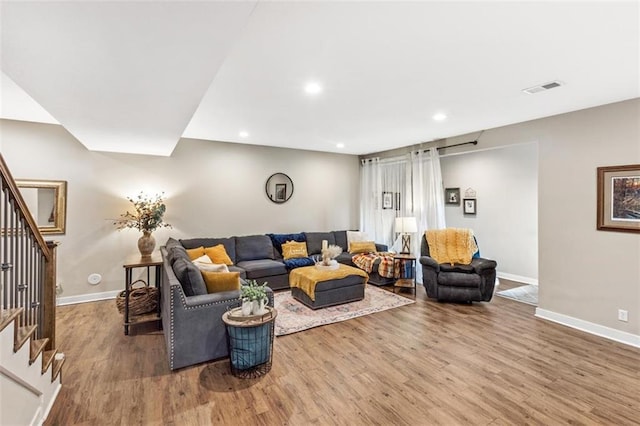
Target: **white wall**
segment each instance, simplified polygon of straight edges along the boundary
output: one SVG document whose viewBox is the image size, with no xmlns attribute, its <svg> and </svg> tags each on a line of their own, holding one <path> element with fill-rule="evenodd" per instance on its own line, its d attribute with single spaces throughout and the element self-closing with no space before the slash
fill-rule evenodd
<svg viewBox="0 0 640 426">
<path fill-rule="evenodd" d="M 445 211 L 447 227 L 472 228 L 478 240 L 482 257 L 497 260 L 499 273 L 508 277 L 535 283 L 538 279 L 538 150 L 536 143 L 527 143 L 480 151 L 474 151 L 464 154 L 443 156 L 441 160 L 444 188 L 459 187 L 461 194 L 460 206 L 446 205 Z M 465 192 L 469 187 L 476 191 L 476 215 L 464 215 L 462 201 Z"/>
<path fill-rule="evenodd" d="M 2 154 L 15 178 L 68 180 L 66 235 L 51 237 L 61 242 L 58 252 L 58 276 L 64 290 L 63 297 L 118 290 L 123 288 L 123 259 L 137 252 L 136 242 L 141 234 L 131 229 L 116 231 L 112 221 L 132 206 L 124 197 L 135 196 L 142 189 L 152 194 L 164 191 L 167 205 L 166 222 L 173 224 L 173 229 L 160 229 L 153 234 L 160 245 L 170 236 L 178 238 L 241 235 L 274 232 L 324 231 L 356 228 L 359 216 L 359 162 L 356 156 L 182 139 L 171 157 L 141 156 L 88 151 L 60 126 L 2 120 Z M 266 179 L 275 172 L 287 173 L 295 184 L 292 198 L 284 204 L 275 204 L 268 200 L 265 191 Z M 87 276 L 95 271 L 103 276 L 103 282 L 94 287 L 87 283 Z"/>
</svg>

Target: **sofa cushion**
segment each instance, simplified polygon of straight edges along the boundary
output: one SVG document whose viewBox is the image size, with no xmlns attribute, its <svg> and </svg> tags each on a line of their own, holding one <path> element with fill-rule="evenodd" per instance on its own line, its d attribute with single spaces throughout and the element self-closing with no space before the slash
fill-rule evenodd
<svg viewBox="0 0 640 426">
<path fill-rule="evenodd" d="M 334 234 L 330 232 L 306 232 L 304 233 L 307 245 L 307 249 L 308 255 L 319 254 L 321 253 L 322 245 L 322 241 L 325 240 L 328 242 L 328 245 L 336 245 L 336 242 Z M 341 246 L 344 252 L 347 247 Z"/>
<path fill-rule="evenodd" d="M 281 262 L 269 259 L 259 259 L 257 260 L 242 261 L 237 263 L 237 265 L 245 270 L 247 279 L 254 279 L 276 275 L 286 274 L 287 272 L 285 265 Z"/>
<path fill-rule="evenodd" d="M 344 252 L 339 255 L 334 259 L 339 263 L 344 264 L 348 266 L 354 266 L 355 268 L 355 264 L 352 261 L 352 259 L 353 255 L 347 252 L 343 251 Z"/>
<path fill-rule="evenodd" d="M 281 256 L 282 254 L 282 245 L 288 241 L 302 242 L 306 241 L 304 233 L 294 233 L 292 234 L 267 234 L 271 240 L 274 247 Z"/>
<path fill-rule="evenodd" d="M 240 274 L 240 278 L 245 279 L 246 277 L 246 271 L 242 268 L 235 266 L 229 266 L 228 268 L 229 272 L 237 272 Z"/>
<path fill-rule="evenodd" d="M 233 263 L 237 262 L 236 261 L 235 240 L 234 236 L 230 238 L 204 238 L 182 239 L 181 238 L 180 242 L 186 249 L 195 248 L 201 246 L 206 248 L 215 246 L 219 244 L 223 244 L 228 255 Z"/>
<path fill-rule="evenodd" d="M 471 273 L 475 273 L 475 269 L 474 269 L 473 265 L 455 264 L 452 265 L 447 263 L 442 263 L 444 264 L 440 264 L 440 270 L 443 272 L 450 272 Z"/>
<path fill-rule="evenodd" d="M 251 236 L 245 236 L 235 237 L 236 243 L 236 263 L 241 267 L 240 262 L 262 259 L 274 259 L 273 249 L 273 245 L 270 238 L 266 235 L 253 235 Z"/>
<path fill-rule="evenodd" d="M 224 264 L 229 266 L 233 265 L 233 262 L 226 251 L 225 247 L 222 243 L 212 247 L 208 247 L 204 250 L 206 255 L 210 258 L 213 263 L 220 264 Z"/>
<path fill-rule="evenodd" d="M 185 260 L 190 261 L 190 259 L 185 248 L 180 245 L 176 246 L 172 246 L 171 248 L 167 248 L 167 258 L 169 262 L 172 267 L 177 258 L 181 258 Z"/>
<path fill-rule="evenodd" d="M 216 293 L 226 291 L 240 290 L 240 283 L 239 272 L 212 272 L 202 271 L 202 275 L 205 282 L 208 293 Z"/>
<path fill-rule="evenodd" d="M 344 252 L 348 251 L 347 231 L 333 231 L 332 233 L 334 234 L 335 240 L 335 244 L 339 246 L 343 249 L 343 253 Z"/>
<path fill-rule="evenodd" d="M 190 296 L 202 295 L 207 294 L 207 289 L 204 280 L 200 271 L 191 261 L 179 258 L 174 261 L 173 268 L 174 272 L 181 284 L 185 295 Z"/>
<path fill-rule="evenodd" d="M 299 258 L 304 258 L 308 257 L 307 251 L 307 247 L 305 242 L 300 242 L 290 241 L 282 244 L 282 253 L 284 260 Z"/>
<path fill-rule="evenodd" d="M 439 285 L 455 287 L 479 287 L 481 283 L 481 276 L 476 274 L 463 273 L 457 272 L 439 272 L 437 279 Z"/>
<path fill-rule="evenodd" d="M 171 237 L 170 237 L 165 244 L 165 249 L 166 247 L 167 251 L 173 248 L 178 246 L 182 247 L 182 246 L 179 241 Z"/>
</svg>

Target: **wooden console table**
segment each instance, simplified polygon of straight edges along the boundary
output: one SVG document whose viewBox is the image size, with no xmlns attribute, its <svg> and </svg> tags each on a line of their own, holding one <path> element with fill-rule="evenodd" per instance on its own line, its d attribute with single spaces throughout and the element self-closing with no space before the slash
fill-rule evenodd
<svg viewBox="0 0 640 426">
<path fill-rule="evenodd" d="M 160 283 L 162 262 L 162 258 L 160 252 L 155 252 L 150 256 L 146 257 L 142 257 L 138 254 L 128 257 L 123 266 L 125 273 L 125 290 L 124 327 L 125 336 L 129 334 L 129 326 L 148 322 L 160 320 L 160 307 L 161 303 L 160 290 Z M 138 315 L 130 315 L 129 308 L 129 295 L 131 291 L 131 287 L 133 280 L 133 270 L 137 268 L 146 268 L 146 283 L 150 285 L 151 273 L 151 269 L 154 269 L 154 280 L 155 286 L 158 290 L 158 302 L 156 311 Z"/>
</svg>

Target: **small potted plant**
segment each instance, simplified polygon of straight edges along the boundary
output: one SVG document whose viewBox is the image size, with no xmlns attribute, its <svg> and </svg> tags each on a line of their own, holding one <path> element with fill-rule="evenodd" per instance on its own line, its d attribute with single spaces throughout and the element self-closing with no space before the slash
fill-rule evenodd
<svg viewBox="0 0 640 426">
<path fill-rule="evenodd" d="M 256 315 L 261 315 L 265 313 L 265 306 L 267 301 L 266 288 L 267 283 L 259 285 L 256 280 L 247 280 L 247 284 L 241 287 L 242 310 L 242 314 L 246 316 L 251 314 Z"/>
</svg>

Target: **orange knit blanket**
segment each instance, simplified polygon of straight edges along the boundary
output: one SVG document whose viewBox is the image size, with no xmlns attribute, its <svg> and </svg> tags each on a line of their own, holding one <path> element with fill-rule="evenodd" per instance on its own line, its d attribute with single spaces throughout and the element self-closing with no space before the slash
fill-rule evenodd
<svg viewBox="0 0 640 426">
<path fill-rule="evenodd" d="M 315 302 L 315 287 L 320 282 L 344 278 L 351 275 L 357 275 L 363 277 L 363 283 L 368 282 L 368 275 L 362 270 L 345 265 L 339 263 L 339 268 L 334 270 L 327 270 L 316 268 L 315 266 L 301 267 L 291 270 L 289 276 L 289 283 L 291 288 L 295 287 L 299 288 L 303 291 Z"/>
<path fill-rule="evenodd" d="M 429 245 L 430 256 L 439 263 L 448 263 L 452 265 L 455 263 L 462 264 L 470 264 L 472 259 L 473 254 L 477 251 L 477 246 L 473 237 L 473 232 L 471 229 L 459 228 L 448 228 L 436 230 L 426 230 L 425 237 Z"/>
</svg>

